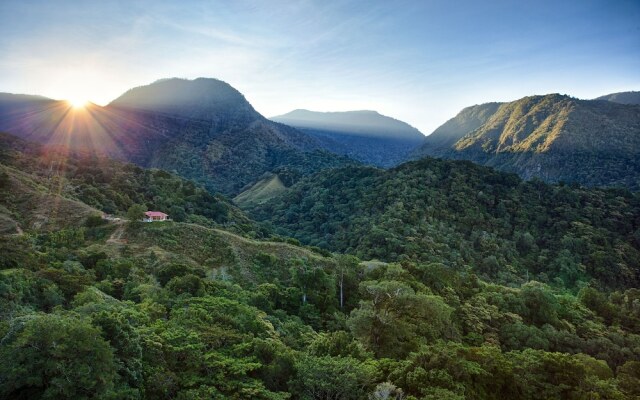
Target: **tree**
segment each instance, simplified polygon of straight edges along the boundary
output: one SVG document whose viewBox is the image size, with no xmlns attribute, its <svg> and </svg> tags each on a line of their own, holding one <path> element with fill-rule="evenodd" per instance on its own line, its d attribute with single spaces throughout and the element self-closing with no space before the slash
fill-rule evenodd
<svg viewBox="0 0 640 400">
<path fill-rule="evenodd" d="M 340 400 L 357 400 L 366 398 L 371 389 L 375 369 L 372 364 L 364 363 L 350 357 L 322 357 L 304 356 L 296 363 L 297 375 L 292 383 L 302 400 L 323 400 L 327 399 Z"/>
<path fill-rule="evenodd" d="M 378 384 L 373 392 L 369 397 L 370 400 L 402 400 L 406 398 L 402 390 L 389 382 L 384 382 L 379 384 Z"/>
<path fill-rule="evenodd" d="M 3 398 L 34 398 L 85 399 L 97 397 L 106 393 L 112 385 L 116 372 L 116 368 L 111 347 L 102 337 L 100 330 L 91 325 L 87 320 L 68 315 L 46 314 L 31 314 L 13 320 L 0 348 L 0 392 Z"/>
<path fill-rule="evenodd" d="M 547 286 L 538 282 L 532 281 L 522 286 L 521 291 L 521 296 L 528 311 L 526 316 L 527 322 L 540 326 L 547 324 L 553 325 L 558 323 L 558 319 L 557 312 L 558 304 L 556 299 Z"/>
<path fill-rule="evenodd" d="M 147 210 L 147 207 L 143 205 L 139 204 L 132 204 L 134 205 L 130 206 L 127 212 L 127 219 L 132 222 L 136 221 L 140 221 L 144 218 L 144 214 Z"/>
<path fill-rule="evenodd" d="M 176 205 L 175 205 L 171 207 L 169 211 L 172 219 L 177 222 L 181 222 L 185 221 L 187 217 L 187 213 L 186 213 L 184 208 Z"/>
<path fill-rule="evenodd" d="M 422 342 L 443 337 L 445 332 L 450 325 L 450 317 L 452 310 L 440 297 L 416 292 L 410 287 L 404 283 L 396 281 L 365 281 L 360 285 L 364 300 L 360 302 L 360 307 L 352 311 L 347 323 L 353 334 L 363 342 L 367 348 L 371 350 L 379 357 L 402 357 L 417 348 Z"/>
<path fill-rule="evenodd" d="M 129 321 L 125 312 L 114 308 L 111 310 L 104 310 L 92 315 L 92 320 L 93 324 L 101 328 L 102 335 L 110 344 L 114 351 L 114 357 L 117 362 L 117 372 L 121 381 L 119 387 L 126 390 L 137 393 L 142 386 L 143 382 L 142 373 L 142 354 L 141 337 Z"/>
<path fill-rule="evenodd" d="M 617 377 L 618 385 L 622 391 L 626 394 L 630 396 L 636 396 L 640 397 L 640 361 L 628 361 L 622 366 L 618 368 L 617 373 Z"/>
<path fill-rule="evenodd" d="M 342 255 L 337 257 L 338 261 L 336 268 L 336 276 L 338 285 L 339 299 L 339 306 L 342 311 L 344 309 L 345 305 L 349 300 L 352 294 L 351 291 L 357 289 L 357 282 L 356 275 L 359 271 L 359 261 L 356 257 Z"/>
</svg>

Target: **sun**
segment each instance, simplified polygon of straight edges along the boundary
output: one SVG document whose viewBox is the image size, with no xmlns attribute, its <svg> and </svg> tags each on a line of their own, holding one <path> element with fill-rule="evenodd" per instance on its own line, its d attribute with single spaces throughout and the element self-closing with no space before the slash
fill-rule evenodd
<svg viewBox="0 0 640 400">
<path fill-rule="evenodd" d="M 69 104 L 74 108 L 85 108 L 89 101 L 83 98 L 78 97 L 76 98 L 72 98 L 68 99 Z"/>
</svg>

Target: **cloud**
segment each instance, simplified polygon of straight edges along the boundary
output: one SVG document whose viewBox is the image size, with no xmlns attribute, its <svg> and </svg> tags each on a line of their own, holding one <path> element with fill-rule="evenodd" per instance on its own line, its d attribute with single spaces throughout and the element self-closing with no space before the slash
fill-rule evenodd
<svg viewBox="0 0 640 400">
<path fill-rule="evenodd" d="M 511 99 L 528 94 L 556 91 L 586 96 L 595 91 L 639 88 L 640 44 L 637 38 L 640 3 L 628 2 L 612 8 L 606 1 L 553 3 L 542 0 L 542 4 L 516 6 L 505 2 L 487 4 L 470 1 L 454 5 L 442 0 L 423 2 L 316 1 L 240 0 L 231 2 L 185 0 L 180 2 L 164 1 L 25 1 L 6 0 L 0 3 L 0 90 L 63 97 L 83 89 L 91 100 L 104 104 L 131 87 L 174 76 L 190 78 L 208 76 L 223 79 L 242 91 L 258 110 L 268 115 L 281 114 L 297 107 L 321 110 L 374 109 L 412 124 L 428 133 L 463 107 L 478 102 Z"/>
</svg>

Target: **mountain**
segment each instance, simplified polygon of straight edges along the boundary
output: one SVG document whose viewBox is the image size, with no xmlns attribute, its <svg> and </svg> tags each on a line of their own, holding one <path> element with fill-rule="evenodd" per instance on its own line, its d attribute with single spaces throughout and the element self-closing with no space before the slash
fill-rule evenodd
<svg viewBox="0 0 640 400">
<path fill-rule="evenodd" d="M 295 127 L 317 138 L 325 149 L 335 153 L 345 155 L 366 163 L 383 167 L 389 167 L 397 164 L 405 159 L 408 153 L 414 149 L 424 141 L 424 137 L 418 130 L 403 122 L 380 114 L 374 111 L 322 112 L 317 112 L 299 109 L 280 116 L 272 117 L 272 120 Z"/>
<path fill-rule="evenodd" d="M 637 277 L 640 241 L 639 196 L 622 190 L 592 190 L 521 181 L 517 176 L 463 162 L 427 159 L 388 170 L 359 166 L 330 169 L 303 179 L 263 204 L 273 208 L 269 217 L 282 228 L 293 227 L 301 238 L 342 248 L 348 253 L 375 255 L 386 261 L 366 260 L 299 245 L 295 239 L 274 236 L 269 240 L 255 240 L 257 226 L 248 221 L 247 230 L 237 229 L 248 220 L 231 204 L 194 183 L 161 170 L 147 170 L 85 152 L 30 143 L 9 135 L 0 136 L 0 399 L 100 398 L 161 399 L 225 398 L 282 400 L 322 398 L 341 399 L 552 399 L 575 398 L 629 399 L 637 397 L 640 346 Z M 95 213 L 109 206 L 119 215 L 132 203 L 144 203 L 158 209 L 182 209 L 186 220 L 148 223 L 102 219 Z M 291 177 L 284 172 L 276 178 L 264 175 L 262 180 L 277 188 Z"/>
<path fill-rule="evenodd" d="M 449 120 L 439 127 L 431 134 L 426 137 L 418 152 L 427 151 L 433 156 L 447 152 L 459 140 L 467 134 L 483 125 L 498 109 L 503 103 L 486 103 L 484 104 L 471 106 L 464 109 L 455 117 Z"/>
<path fill-rule="evenodd" d="M 133 162 L 141 166 L 159 168 L 174 172 L 203 184 L 209 189 L 231 195 L 239 193 L 244 187 L 257 181 L 264 173 L 287 169 L 300 176 L 324 168 L 351 162 L 347 158 L 328 153 L 316 139 L 293 128 L 267 120 L 254 110 L 242 95 L 228 84 L 214 79 L 200 78 L 195 80 L 167 79 L 130 90 L 104 108 L 93 104 L 81 109 L 71 107 L 67 102 L 35 97 L 0 95 L 0 129 L 32 141 L 37 141 L 55 147 L 68 147 Z"/>
<path fill-rule="evenodd" d="M 467 108 L 428 136 L 426 143 L 413 154 L 414 158 L 426 156 L 468 160 L 504 171 L 516 173 L 527 180 L 536 177 L 548 182 L 573 182 L 590 186 L 624 186 L 634 190 L 640 189 L 640 106 L 590 100 L 581 100 L 558 94 L 532 96 L 508 103 L 493 103 Z"/>
<path fill-rule="evenodd" d="M 636 104 L 636 105 L 640 104 L 640 91 L 631 91 L 627 92 L 621 92 L 600 96 L 594 100 L 604 100 L 622 104 Z"/>
<path fill-rule="evenodd" d="M 256 219 L 271 223 L 280 234 L 292 236 L 307 244 L 355 255 L 363 259 L 377 259 L 388 262 L 440 263 L 453 270 L 470 271 L 487 279 L 509 285 L 522 283 L 528 276 L 541 281 L 561 283 L 568 287 L 586 282 L 612 287 L 632 287 L 640 284 L 640 195 L 623 190 L 584 189 L 545 184 L 539 180 L 523 181 L 514 174 L 503 173 L 468 162 L 426 158 L 388 170 L 359 166 L 338 168 L 321 172 L 302 180 L 277 197 L 247 209 Z"/>
<path fill-rule="evenodd" d="M 193 119 L 205 120 L 217 124 L 224 123 L 225 120 L 237 122 L 243 121 L 249 123 L 260 118 L 260 114 L 257 113 L 241 93 L 225 82 L 210 78 L 198 78 L 194 80 L 176 79 L 177 78 L 159 80 L 150 85 L 133 88 L 108 104 L 113 107 L 124 107 L 161 113 Z"/>
</svg>

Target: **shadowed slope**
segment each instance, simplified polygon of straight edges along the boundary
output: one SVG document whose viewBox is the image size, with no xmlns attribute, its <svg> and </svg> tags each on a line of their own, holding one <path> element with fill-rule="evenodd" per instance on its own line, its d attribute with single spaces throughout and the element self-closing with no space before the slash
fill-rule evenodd
<svg viewBox="0 0 640 400">
<path fill-rule="evenodd" d="M 267 120 L 255 111 L 242 95 L 226 83 L 213 79 L 200 78 L 192 81 L 179 79 L 162 80 L 147 86 L 132 89 L 106 107 L 91 104 L 84 108 L 73 108 L 66 102 L 31 96 L 3 95 L 0 99 L 0 128 L 15 135 L 56 147 L 70 148 L 135 162 L 141 166 L 163 168 L 204 184 L 210 189 L 230 195 L 237 194 L 243 187 L 256 181 L 266 172 L 285 166 L 302 175 L 327 167 L 341 165 L 349 161 L 344 158 L 322 151 L 317 140 L 293 128 Z"/>
<path fill-rule="evenodd" d="M 401 121 L 380 114 L 374 111 L 320 112 L 304 110 L 295 110 L 289 113 L 272 118 L 272 120 L 293 126 L 317 138 L 324 148 L 335 153 L 347 155 L 360 161 L 378 166 L 387 167 L 395 165 L 404 160 L 409 153 L 424 141 L 424 137 L 420 131 Z"/>
</svg>

